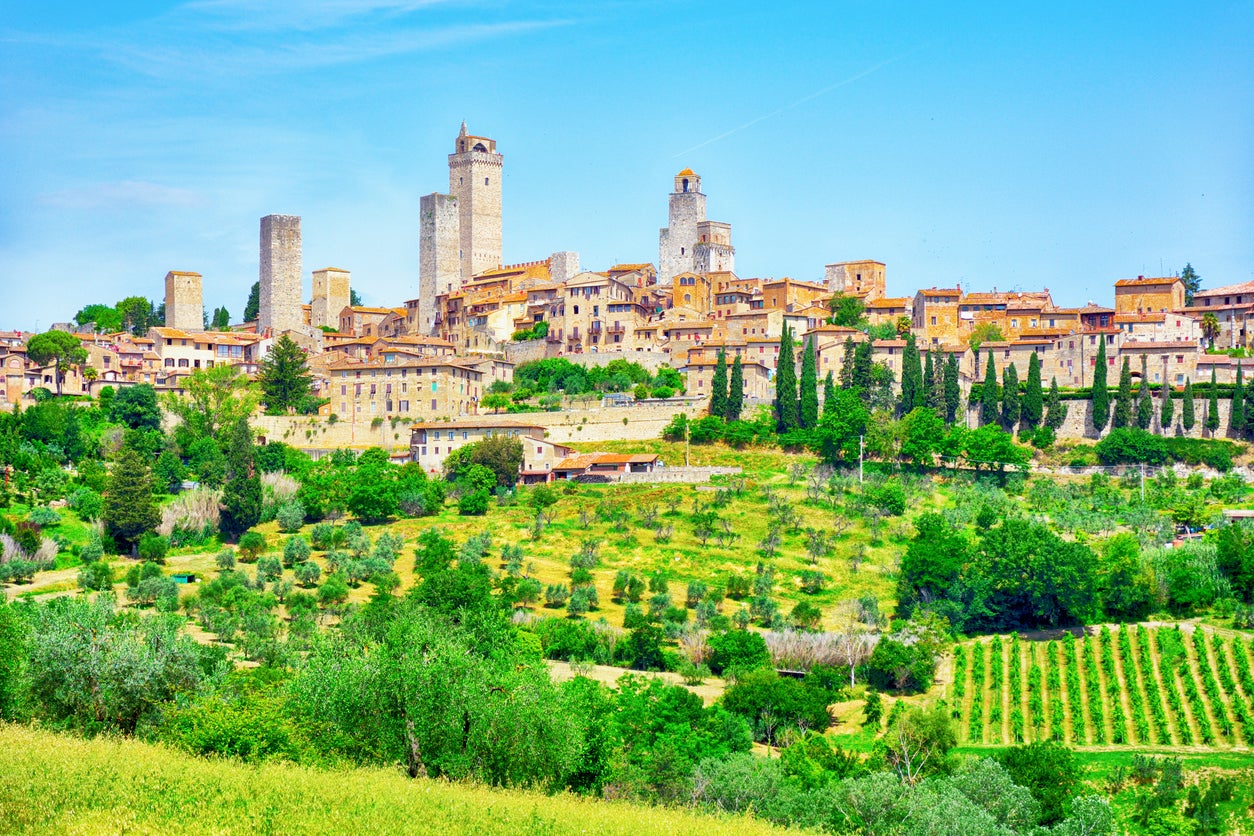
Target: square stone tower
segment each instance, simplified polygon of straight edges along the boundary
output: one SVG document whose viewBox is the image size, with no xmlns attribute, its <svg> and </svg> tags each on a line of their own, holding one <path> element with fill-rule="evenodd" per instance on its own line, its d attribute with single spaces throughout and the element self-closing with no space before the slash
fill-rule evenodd
<svg viewBox="0 0 1254 836">
<path fill-rule="evenodd" d="M 300 330 L 304 323 L 302 312 L 303 297 L 302 288 L 302 243 L 299 216 L 281 215 L 267 215 L 260 220 L 259 308 L 258 333 L 270 332 L 276 336 L 287 331 Z"/>
<path fill-rule="evenodd" d="M 660 230 L 658 284 L 670 285 L 675 275 L 695 271 L 694 250 L 697 240 L 697 225 L 706 220 L 706 196 L 700 191 L 701 179 L 690 169 L 686 168 L 675 176 L 674 191 L 669 197 L 668 226 Z"/>
<path fill-rule="evenodd" d="M 697 240 L 693 247 L 694 255 L 694 272 L 701 274 L 716 272 L 734 272 L 734 260 L 735 250 L 731 242 L 731 224 L 714 221 L 700 221 L 697 225 Z"/>
<path fill-rule="evenodd" d="M 351 297 L 350 284 L 350 272 L 339 268 L 326 268 L 312 273 L 313 289 L 311 308 L 311 324 L 313 328 L 330 327 L 338 330 L 340 312 L 350 304 Z"/>
<path fill-rule="evenodd" d="M 580 272 L 580 263 L 578 253 L 573 251 L 561 251 L 553 253 L 550 257 L 550 280 L 557 283 L 565 283 L 571 279 Z"/>
<path fill-rule="evenodd" d="M 455 143 L 455 153 L 449 155 L 449 192 L 456 199 L 459 214 L 461 277 L 464 283 L 477 274 L 502 264 L 501 201 L 501 182 L 504 157 L 496 151 L 494 139 L 469 135 L 464 121 Z"/>
<path fill-rule="evenodd" d="M 204 331 L 202 277 L 200 273 L 191 272 L 169 271 L 165 278 L 165 286 L 166 326 L 188 332 Z"/>
<path fill-rule="evenodd" d="M 418 328 L 424 336 L 435 332 L 436 296 L 449 293 L 462 284 L 462 263 L 460 255 L 461 238 L 458 200 L 450 195 L 434 193 L 420 198 L 420 243 Z"/>
<path fill-rule="evenodd" d="M 862 260 L 829 264 L 825 266 L 825 281 L 831 292 L 863 296 L 867 302 L 886 297 L 886 268 L 884 263 L 871 260 Z"/>
</svg>

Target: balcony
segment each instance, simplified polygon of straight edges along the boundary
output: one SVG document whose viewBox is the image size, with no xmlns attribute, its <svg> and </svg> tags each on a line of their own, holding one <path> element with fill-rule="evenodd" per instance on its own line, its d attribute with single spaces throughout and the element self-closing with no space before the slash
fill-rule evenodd
<svg viewBox="0 0 1254 836">
<path fill-rule="evenodd" d="M 624 325 L 619 322 L 615 322 L 607 329 L 608 333 L 614 335 L 624 335 L 626 330 Z"/>
</svg>

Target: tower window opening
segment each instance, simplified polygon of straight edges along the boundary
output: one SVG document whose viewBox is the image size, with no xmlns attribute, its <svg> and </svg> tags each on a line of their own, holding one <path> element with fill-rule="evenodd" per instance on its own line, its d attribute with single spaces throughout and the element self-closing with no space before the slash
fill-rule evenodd
<svg viewBox="0 0 1254 836">
<path fill-rule="evenodd" d="M 485 182 L 484 180 L 485 186 L 489 185 L 489 178 L 485 178 Z"/>
<path fill-rule="evenodd" d="M 689 180 L 685 177 L 682 182 L 682 188 L 685 193 L 689 191 Z"/>
</svg>

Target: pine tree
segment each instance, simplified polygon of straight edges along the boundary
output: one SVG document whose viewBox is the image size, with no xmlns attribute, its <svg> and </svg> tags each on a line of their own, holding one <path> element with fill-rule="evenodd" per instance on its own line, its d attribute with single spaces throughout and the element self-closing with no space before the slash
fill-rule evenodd
<svg viewBox="0 0 1254 836">
<path fill-rule="evenodd" d="M 1186 433 L 1190 433 L 1195 425 L 1196 417 L 1195 412 L 1194 393 L 1190 378 L 1186 378 L 1182 399 L 1181 425 Z"/>
<path fill-rule="evenodd" d="M 993 356 L 990 349 L 985 368 L 985 375 L 981 393 L 981 399 L 980 422 L 982 426 L 997 421 L 1000 399 Z"/>
<path fill-rule="evenodd" d="M 823 408 L 823 414 L 826 415 L 829 409 L 834 407 L 836 400 L 836 394 L 837 388 L 835 382 L 833 373 L 829 370 L 824 380 L 823 389 L 824 389 Z"/>
<path fill-rule="evenodd" d="M 737 353 L 733 361 L 728 391 L 725 416 L 727 421 L 734 421 L 739 420 L 743 409 L 744 389 L 743 369 L 740 355 Z"/>
<path fill-rule="evenodd" d="M 1194 295 L 1201 290 L 1201 278 L 1192 267 L 1191 263 L 1187 263 L 1180 276 L 1183 282 L 1185 289 L 1185 306 L 1192 306 Z"/>
<path fill-rule="evenodd" d="M 1107 385 L 1107 362 L 1104 335 L 1098 334 L 1099 346 L 1094 368 L 1092 387 L 1092 423 L 1096 430 L 1100 433 L 1108 423 L 1110 415 L 1110 400 Z"/>
<path fill-rule="evenodd" d="M 1230 413 L 1229 424 L 1230 430 L 1238 436 L 1243 435 L 1246 428 L 1246 419 L 1245 398 L 1243 388 L 1243 371 L 1240 363 L 1238 363 L 1233 391 L 1230 403 Z"/>
<path fill-rule="evenodd" d="M 260 365 L 259 380 L 263 393 L 262 400 L 268 413 L 279 414 L 296 409 L 311 394 L 313 377 L 308 367 L 305 353 L 287 334 L 283 334 L 276 341 Z"/>
<path fill-rule="evenodd" d="M 1122 366 L 1112 422 L 1112 428 L 1125 428 L 1131 426 L 1133 421 L 1133 405 L 1130 366 L 1127 358 L 1125 357 Z"/>
<path fill-rule="evenodd" d="M 709 415 L 725 418 L 727 409 L 728 389 L 728 372 L 725 351 L 721 349 L 718 352 L 711 384 L 711 396 L 709 408 Z"/>
<path fill-rule="evenodd" d="M 819 413 L 818 394 L 817 363 L 815 351 L 815 339 L 805 340 L 799 391 L 799 404 L 798 411 L 799 425 L 805 429 L 812 429 L 817 426 Z"/>
<path fill-rule="evenodd" d="M 252 436 L 245 418 L 241 417 L 229 429 L 226 452 L 227 468 L 227 479 L 223 490 L 220 529 L 228 539 L 234 539 L 258 523 L 261 513 L 261 489 L 259 476 L 254 467 L 254 454 Z"/>
<path fill-rule="evenodd" d="M 839 380 L 840 388 L 847 390 L 851 388 L 853 384 L 853 377 L 855 365 L 855 360 L 856 346 L 851 336 L 846 338 L 843 348 L 843 355 L 842 362 L 839 374 Z"/>
<path fill-rule="evenodd" d="M 1174 419 L 1174 400 L 1171 386 L 1165 382 L 1163 386 L 1162 395 L 1162 403 L 1160 409 L 1160 424 L 1163 431 L 1169 430 Z"/>
<path fill-rule="evenodd" d="M 945 366 L 944 377 L 944 398 L 945 404 L 944 409 L 945 419 L 948 424 L 953 424 L 960 405 L 961 395 L 959 380 L 959 370 L 957 358 L 955 354 L 950 353 Z"/>
<path fill-rule="evenodd" d="M 851 378 L 852 388 L 858 392 L 860 397 L 866 398 L 872 388 L 873 350 L 872 342 L 868 339 L 857 344 L 855 351 L 855 357 L 853 371 Z"/>
<path fill-rule="evenodd" d="M 153 480 L 147 457 L 136 446 L 134 437 L 129 435 L 110 468 L 104 499 L 103 515 L 107 531 L 119 545 L 128 548 L 134 555 L 139 538 L 156 528 L 161 518 L 153 493 Z"/>
<path fill-rule="evenodd" d="M 1052 377 L 1048 394 L 1045 401 L 1046 410 L 1044 421 L 1046 426 L 1056 431 L 1061 428 L 1066 419 L 1069 407 L 1062 402 L 1056 377 Z"/>
<path fill-rule="evenodd" d="M 1043 396 L 1039 356 L 1035 352 L 1030 356 L 1026 385 L 1021 408 L 1021 416 L 1023 423 L 1029 427 L 1035 427 L 1041 422 L 1043 415 Z"/>
<path fill-rule="evenodd" d="M 782 434 L 797 428 L 798 424 L 797 384 L 793 338 L 789 326 L 785 325 L 782 333 L 775 381 L 776 385 L 775 408 L 778 432 Z"/>
<path fill-rule="evenodd" d="M 259 315 L 259 307 L 260 289 L 259 282 L 254 282 L 250 289 L 249 295 L 244 310 L 244 322 L 252 322 L 256 321 Z"/>
<path fill-rule="evenodd" d="M 1009 429 L 1013 430 L 1021 416 L 1021 396 L 1016 366 L 1012 363 L 1003 371 L 1002 404 L 1002 420 Z"/>
<path fill-rule="evenodd" d="M 1218 404 L 1217 385 L 1215 369 L 1212 366 L 1212 377 L 1210 387 L 1208 407 L 1205 422 L 1205 428 L 1213 433 L 1218 428 L 1220 424 Z"/>
</svg>

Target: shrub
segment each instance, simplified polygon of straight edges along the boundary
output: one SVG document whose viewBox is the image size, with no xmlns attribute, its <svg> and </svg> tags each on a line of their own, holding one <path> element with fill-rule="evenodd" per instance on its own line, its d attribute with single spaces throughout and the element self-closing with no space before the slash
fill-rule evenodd
<svg viewBox="0 0 1254 836">
<path fill-rule="evenodd" d="M 281 531 L 285 533 L 290 533 L 298 531 L 303 527 L 305 519 L 305 508 L 298 502 L 293 500 L 282 504 L 276 509 L 275 517 Z"/>
<path fill-rule="evenodd" d="M 294 570 L 294 575 L 297 582 L 304 587 L 309 588 L 317 585 L 321 577 L 321 569 L 316 563 L 309 561 L 297 565 Z"/>
<path fill-rule="evenodd" d="M 73 491 L 67 498 L 68 507 L 75 511 L 82 519 L 92 521 L 100 519 L 103 509 L 103 498 L 99 492 L 87 487 L 80 487 Z"/>
<path fill-rule="evenodd" d="M 1138 428 L 1123 427 L 1111 430 L 1109 434 L 1096 445 L 1097 456 L 1104 465 L 1128 464 L 1160 464 L 1168 460 L 1167 447 L 1163 438 Z"/>
<path fill-rule="evenodd" d="M 491 495 L 487 489 L 481 488 L 464 493 L 458 503 L 458 507 L 460 515 L 469 515 L 480 516 L 486 514 L 489 507 Z"/>
<path fill-rule="evenodd" d="M 144 534 L 141 538 L 138 545 L 138 554 L 141 560 L 159 564 L 164 562 L 170 544 L 168 539 L 157 534 Z"/>
<path fill-rule="evenodd" d="M 908 645 L 893 639 L 885 638 L 879 641 L 867 663 L 867 676 L 872 686 L 880 690 L 902 691 L 912 693 L 922 692 L 931 684 L 935 671 L 936 661 L 921 643 Z"/>
<path fill-rule="evenodd" d="M 313 547 L 320 551 L 325 551 L 330 549 L 334 546 L 335 526 L 329 523 L 322 522 L 314 525 L 310 533 Z"/>
<path fill-rule="evenodd" d="M 284 542 L 283 561 L 284 566 L 290 568 L 307 562 L 311 554 L 311 548 L 309 542 L 300 536 L 291 536 Z"/>
<path fill-rule="evenodd" d="M 98 536 L 93 536 L 90 540 L 79 549 L 79 559 L 85 564 L 89 564 L 101 560 L 104 553 L 103 544 Z"/>
<path fill-rule="evenodd" d="M 267 547 L 267 542 L 265 537 L 261 532 L 250 530 L 241 535 L 238 542 L 238 548 L 241 562 L 250 563 L 256 561 L 258 557 Z"/>
<path fill-rule="evenodd" d="M 28 516 L 28 521 L 41 527 L 54 526 L 60 523 L 61 517 L 56 511 L 49 507 L 45 506 L 42 506 L 32 509 Z"/>
<path fill-rule="evenodd" d="M 708 641 L 709 649 L 709 666 L 714 673 L 720 675 L 729 670 L 743 671 L 771 667 L 771 658 L 766 643 L 760 633 L 743 630 L 733 630 L 710 636 Z"/>
<path fill-rule="evenodd" d="M 111 566 L 103 560 L 97 560 L 84 565 L 78 576 L 78 586 L 82 589 L 90 591 L 101 591 L 109 589 L 114 584 L 114 574 Z"/>
<path fill-rule="evenodd" d="M 221 491 L 203 487 L 179 493 L 176 498 L 162 507 L 160 523 L 157 528 L 158 533 L 171 539 L 171 543 L 180 544 L 193 542 L 200 538 L 206 539 L 219 529 Z"/>
<path fill-rule="evenodd" d="M 257 565 L 257 577 L 259 581 L 270 582 L 279 579 L 282 575 L 283 568 L 281 562 L 277 557 L 269 556 L 258 558 Z"/>
</svg>

